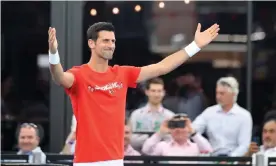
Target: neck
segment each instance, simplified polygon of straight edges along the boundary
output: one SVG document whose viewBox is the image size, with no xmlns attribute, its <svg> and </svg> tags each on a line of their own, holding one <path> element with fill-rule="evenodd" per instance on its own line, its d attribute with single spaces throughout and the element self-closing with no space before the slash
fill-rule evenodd
<svg viewBox="0 0 276 166">
<path fill-rule="evenodd" d="M 91 69 L 97 72 L 102 72 L 102 73 L 107 71 L 108 67 L 108 60 L 102 59 L 104 58 L 101 58 L 95 53 L 92 53 L 91 56 L 90 61 L 89 59 L 88 65 Z M 92 55 L 93 54 L 93 57 Z"/>
<path fill-rule="evenodd" d="M 234 104 L 229 104 L 227 105 L 222 106 L 223 110 L 223 111 L 227 112 L 230 111 L 230 108 L 231 110 Z"/>
<path fill-rule="evenodd" d="M 152 103 L 148 103 L 148 104 L 150 108 L 150 110 L 159 110 L 160 106 L 161 108 L 161 103 L 156 104 Z"/>
<path fill-rule="evenodd" d="M 180 145 L 182 145 L 186 143 L 188 141 L 186 140 L 175 140 L 176 143 Z"/>
<path fill-rule="evenodd" d="M 263 146 L 264 150 L 269 150 L 267 149 L 275 148 L 276 146 L 269 145 L 271 146 L 267 145 L 265 145 Z"/>
</svg>

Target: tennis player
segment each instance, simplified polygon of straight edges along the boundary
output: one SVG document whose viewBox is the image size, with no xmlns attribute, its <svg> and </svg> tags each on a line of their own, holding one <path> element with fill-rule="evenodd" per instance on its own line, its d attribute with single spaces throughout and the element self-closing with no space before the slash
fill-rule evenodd
<svg viewBox="0 0 276 166">
<path fill-rule="evenodd" d="M 198 24 L 195 34 L 194 41 L 184 48 L 176 52 L 157 63 L 142 67 L 126 66 L 109 66 L 108 61 L 112 59 L 115 48 L 116 39 L 113 24 L 105 22 L 98 22 L 89 27 L 87 34 L 88 39 L 87 43 L 91 51 L 91 57 L 88 63 L 78 66 L 73 67 L 65 72 L 60 62 L 55 28 L 50 27 L 48 32 L 49 38 L 49 55 L 50 71 L 53 79 L 56 83 L 64 88 L 66 93 L 70 97 L 75 117 L 77 121 L 76 136 L 77 141 L 76 146 L 74 162 L 74 166 L 123 166 L 124 150 L 124 124 L 125 116 L 126 96 L 128 87 L 135 88 L 137 83 L 147 80 L 151 78 L 166 74 L 172 71 L 181 65 L 187 60 L 193 56 L 218 36 L 219 25 L 215 24 L 201 33 L 201 24 Z"/>
</svg>

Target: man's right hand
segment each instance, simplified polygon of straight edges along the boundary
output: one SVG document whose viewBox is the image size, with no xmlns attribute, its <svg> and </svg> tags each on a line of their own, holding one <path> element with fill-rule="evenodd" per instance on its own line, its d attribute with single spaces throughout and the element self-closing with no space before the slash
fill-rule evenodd
<svg viewBox="0 0 276 166">
<path fill-rule="evenodd" d="M 56 32 L 55 28 L 49 27 L 48 34 L 48 36 L 49 50 L 51 54 L 55 54 L 57 51 L 58 44 L 57 41 L 56 36 Z"/>
<path fill-rule="evenodd" d="M 159 131 L 160 135 L 167 135 L 165 134 L 169 133 L 168 122 L 170 120 L 165 120 L 161 125 Z"/>
<path fill-rule="evenodd" d="M 248 156 L 252 156 L 252 154 L 257 153 L 259 151 L 259 147 L 257 143 L 255 142 L 251 142 L 248 152 L 247 151 Z"/>
</svg>

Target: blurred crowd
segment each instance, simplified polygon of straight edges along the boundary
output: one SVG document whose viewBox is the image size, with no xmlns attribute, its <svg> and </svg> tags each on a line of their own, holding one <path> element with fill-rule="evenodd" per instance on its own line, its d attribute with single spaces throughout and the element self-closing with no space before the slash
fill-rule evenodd
<svg viewBox="0 0 276 166">
<path fill-rule="evenodd" d="M 276 110 L 272 110 L 267 113 L 264 118 L 260 138 L 253 135 L 253 124 L 250 112 L 238 105 L 237 100 L 239 92 L 239 82 L 233 77 L 223 77 L 218 80 L 216 86 L 216 98 L 217 104 L 212 106 L 206 107 L 206 100 L 203 93 L 198 84 L 192 86 L 191 83 L 196 80 L 193 76 L 188 74 L 177 79 L 178 85 L 183 85 L 177 92 L 183 94 L 176 97 L 168 98 L 164 100 L 166 93 L 164 83 L 161 78 L 155 78 L 148 81 L 144 86 L 144 92 L 147 97 L 147 101 L 142 103 L 140 107 L 130 112 L 125 123 L 125 156 L 155 155 L 158 156 L 229 156 L 234 157 L 253 156 L 257 153 L 263 153 L 269 156 L 276 157 Z M 26 154 L 41 153 L 41 162 L 45 162 L 45 155 L 39 145 L 42 135 L 39 131 L 39 127 L 32 123 L 23 123 L 18 129 L 17 133 L 19 154 Z M 72 120 L 71 131 L 66 140 L 63 149 L 61 149 L 60 154 L 74 154 L 75 146 L 77 142 L 76 135 L 77 121 L 73 115 Z"/>
</svg>

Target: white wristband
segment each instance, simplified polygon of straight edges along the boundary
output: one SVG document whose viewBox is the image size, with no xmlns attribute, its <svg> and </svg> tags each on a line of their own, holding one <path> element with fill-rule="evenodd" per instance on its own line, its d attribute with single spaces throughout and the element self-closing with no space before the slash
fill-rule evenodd
<svg viewBox="0 0 276 166">
<path fill-rule="evenodd" d="M 51 54 L 49 50 L 49 63 L 53 65 L 55 65 L 60 63 L 60 59 L 59 54 L 57 49 L 57 52 L 55 54 Z"/>
<path fill-rule="evenodd" d="M 190 57 L 191 57 L 197 53 L 201 50 L 197 45 L 194 40 L 193 42 L 189 44 L 189 45 L 184 48 L 184 49 L 189 56 Z"/>
</svg>

